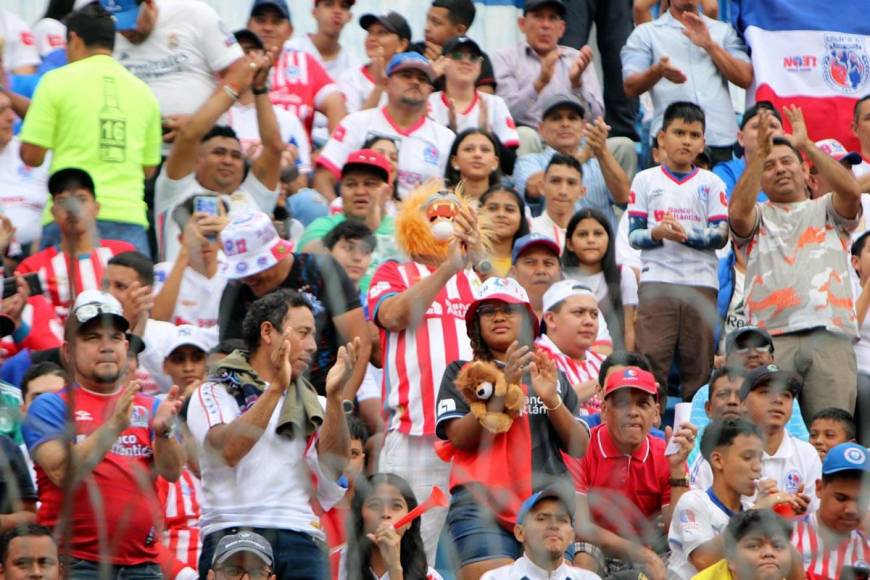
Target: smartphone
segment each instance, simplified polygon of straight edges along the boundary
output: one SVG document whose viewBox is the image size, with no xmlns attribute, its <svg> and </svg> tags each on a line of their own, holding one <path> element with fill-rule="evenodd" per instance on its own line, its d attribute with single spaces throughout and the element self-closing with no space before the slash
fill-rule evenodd
<svg viewBox="0 0 870 580">
<path fill-rule="evenodd" d="M 23 277 L 29 288 L 30 296 L 43 294 L 43 289 L 38 274 L 34 272 L 24 275 Z M 17 282 L 15 277 L 3 278 L 3 293 L 2 297 L 6 298 L 17 293 Z"/>
<path fill-rule="evenodd" d="M 193 204 L 194 213 L 203 213 L 208 215 L 217 216 L 219 215 L 219 204 L 220 202 L 218 197 L 214 195 L 198 195 L 194 197 Z"/>
<path fill-rule="evenodd" d="M 870 575 L 870 569 L 863 566 L 848 566 L 843 566 L 839 576 L 843 580 L 867 580 Z"/>
</svg>

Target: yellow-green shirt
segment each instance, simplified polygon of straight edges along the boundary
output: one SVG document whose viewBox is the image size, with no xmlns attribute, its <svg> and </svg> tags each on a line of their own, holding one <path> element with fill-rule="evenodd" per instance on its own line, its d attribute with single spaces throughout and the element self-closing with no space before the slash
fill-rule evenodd
<svg viewBox="0 0 870 580">
<path fill-rule="evenodd" d="M 147 85 L 129 72 L 109 55 L 95 55 L 67 65 L 46 74 L 38 84 L 20 134 L 20 141 L 48 149 L 52 152 L 50 172 L 69 167 L 77 167 L 88 171 L 94 180 L 97 199 L 101 206 L 98 219 L 148 226 L 144 200 L 143 166 L 159 165 L 162 136 L 160 111 L 156 98 Z M 48 205 L 44 217 L 44 223 L 51 222 Z"/>
<path fill-rule="evenodd" d="M 713 565 L 706 568 L 692 577 L 692 580 L 733 580 L 733 577 L 728 566 L 727 560 L 723 559 Z"/>
</svg>

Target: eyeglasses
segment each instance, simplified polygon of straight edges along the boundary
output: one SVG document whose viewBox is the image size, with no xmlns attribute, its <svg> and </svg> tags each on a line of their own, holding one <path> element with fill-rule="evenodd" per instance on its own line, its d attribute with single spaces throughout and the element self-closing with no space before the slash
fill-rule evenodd
<svg viewBox="0 0 870 580">
<path fill-rule="evenodd" d="M 482 55 L 475 54 L 463 51 L 457 50 L 449 53 L 448 57 L 452 60 L 457 61 L 466 60 L 472 63 L 477 63 L 482 61 L 483 59 Z"/>
<path fill-rule="evenodd" d="M 230 580 L 240 580 L 245 574 L 252 580 L 267 580 L 272 574 L 272 569 L 267 566 L 262 566 L 250 569 L 246 569 L 239 566 L 234 566 L 230 565 L 214 569 Z"/>
<path fill-rule="evenodd" d="M 123 312 L 112 305 L 101 303 L 86 303 L 75 309 L 74 314 L 77 320 L 81 325 L 101 315 L 113 315 L 123 317 Z"/>
<path fill-rule="evenodd" d="M 477 310 L 478 316 L 481 318 L 491 318 L 499 314 L 506 316 L 522 313 L 524 309 L 523 305 L 513 304 L 483 304 Z"/>
<path fill-rule="evenodd" d="M 755 352 L 759 354 L 766 354 L 771 352 L 771 345 L 761 345 L 763 346 L 745 347 L 739 347 L 735 349 L 735 352 L 739 354 L 748 354 L 752 348 Z"/>
</svg>

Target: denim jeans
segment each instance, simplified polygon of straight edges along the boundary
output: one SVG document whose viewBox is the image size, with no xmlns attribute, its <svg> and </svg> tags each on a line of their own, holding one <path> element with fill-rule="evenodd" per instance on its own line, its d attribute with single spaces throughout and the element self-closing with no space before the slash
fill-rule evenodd
<svg viewBox="0 0 870 580">
<path fill-rule="evenodd" d="M 66 579 L 71 580 L 163 580 L 164 576 L 158 564 L 154 563 L 148 563 L 126 566 L 115 566 L 107 565 L 105 570 L 101 570 L 99 563 L 76 558 L 72 558 L 71 564 L 66 571 Z"/>
<path fill-rule="evenodd" d="M 126 241 L 134 245 L 137 250 L 151 259 L 151 253 L 146 230 L 140 225 L 112 221 L 98 220 L 97 225 L 99 237 L 105 240 L 119 240 Z M 40 250 L 59 244 L 61 240 L 59 226 L 53 222 L 44 226 L 40 242 Z"/>
<path fill-rule="evenodd" d="M 238 533 L 244 529 L 253 531 L 261 535 L 269 541 L 273 549 L 275 560 L 273 567 L 277 580 L 326 580 L 330 578 L 330 570 L 327 550 L 325 544 L 306 533 L 289 530 L 233 527 L 211 533 L 204 537 L 198 568 L 200 580 L 206 580 L 218 542 L 224 536 Z"/>
</svg>

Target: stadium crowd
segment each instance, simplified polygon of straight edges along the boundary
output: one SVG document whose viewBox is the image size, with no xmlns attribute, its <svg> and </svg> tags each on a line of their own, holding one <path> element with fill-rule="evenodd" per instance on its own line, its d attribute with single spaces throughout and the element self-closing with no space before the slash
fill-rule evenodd
<svg viewBox="0 0 870 580">
<path fill-rule="evenodd" d="M 802 108 L 759 101 L 736 113 L 730 89 L 759 86 L 745 41 L 710 0 L 524 0 L 517 24 L 522 41 L 494 52 L 467 35 L 477 13 L 473 0 L 430 0 L 423 37 L 417 41 L 403 13 L 361 14 L 352 0 L 312 0 L 315 31 L 296 30 L 286 0 L 252 0 L 246 28 L 232 32 L 203 0 L 50 0 L 45 16 L 31 27 L 9 10 L 0 9 L 0 247 L 4 280 L 0 317 L 0 577 L 12 579 L 225 580 L 320 579 L 604 579 L 752 580 L 869 578 L 870 572 L 870 319 L 870 205 L 870 95 L 854 99 L 855 152 L 834 139 L 811 141 Z M 345 25 L 366 30 L 364 50 L 339 43 Z M 598 49 L 586 44 L 595 25 Z"/>
</svg>

